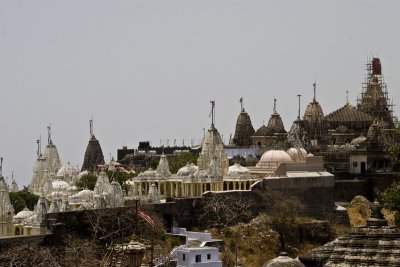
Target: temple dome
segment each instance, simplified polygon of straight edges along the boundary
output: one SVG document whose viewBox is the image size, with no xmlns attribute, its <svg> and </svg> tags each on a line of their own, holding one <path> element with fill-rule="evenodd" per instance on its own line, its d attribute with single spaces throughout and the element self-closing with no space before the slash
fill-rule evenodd
<svg viewBox="0 0 400 267">
<path fill-rule="evenodd" d="M 84 176 L 90 174 L 90 172 L 88 171 L 81 171 L 78 175 L 78 179 L 80 179 Z"/>
<path fill-rule="evenodd" d="M 61 167 L 58 171 L 56 176 L 59 177 L 69 176 L 71 177 L 79 174 L 79 172 L 78 168 L 72 165 L 68 162 L 68 164 Z"/>
<path fill-rule="evenodd" d="M 305 267 L 305 265 L 303 264 L 298 260 L 290 258 L 286 252 L 282 252 L 278 257 L 271 260 L 265 263 L 264 263 L 262 267 Z"/>
<path fill-rule="evenodd" d="M 149 169 L 145 171 L 138 174 L 139 177 L 156 177 L 157 175 L 157 170 L 154 170 L 150 167 Z"/>
<path fill-rule="evenodd" d="M 315 98 L 314 98 L 312 102 L 309 103 L 305 111 L 303 118 L 305 121 L 312 122 L 320 122 L 324 120 L 324 116 L 322 108 Z"/>
<path fill-rule="evenodd" d="M 70 187 L 68 183 L 60 179 L 57 180 L 52 182 L 52 186 L 54 190 L 59 191 L 65 191 Z"/>
<path fill-rule="evenodd" d="M 293 161 L 291 157 L 286 151 L 282 150 L 269 150 L 263 154 L 259 162 L 260 163 L 271 163 L 269 162 L 278 163 L 289 162 L 293 162 Z"/>
<path fill-rule="evenodd" d="M 94 193 L 94 192 L 88 189 L 83 189 L 85 190 L 82 190 L 72 197 L 75 197 L 81 200 L 86 201 L 92 201 Z"/>
<path fill-rule="evenodd" d="M 197 172 L 198 171 L 198 167 L 195 164 L 191 163 L 192 164 L 188 164 L 178 170 L 177 175 L 180 176 L 188 176 Z"/>
<path fill-rule="evenodd" d="M 22 211 L 18 212 L 13 218 L 16 222 L 17 221 L 21 222 L 27 219 L 36 213 L 33 212 L 35 211 L 30 211 L 29 209 L 25 207 Z"/>
<path fill-rule="evenodd" d="M 299 155 L 299 153 L 298 149 L 294 148 L 291 148 L 287 150 L 287 152 L 293 160 L 293 161 L 298 162 L 299 162 L 303 155 L 303 157 L 304 157 L 308 155 L 308 152 L 303 148 L 299 148 L 300 152 L 301 150 L 302 155 Z"/>
<path fill-rule="evenodd" d="M 240 175 L 249 174 L 249 169 L 246 168 L 237 163 L 235 163 L 235 164 L 229 167 L 228 171 L 228 175 L 231 176 L 235 176 Z"/>
<path fill-rule="evenodd" d="M 368 139 L 364 136 L 360 136 L 352 140 L 350 144 L 356 146 L 361 144 L 359 143 L 361 143 L 367 140 Z"/>
</svg>

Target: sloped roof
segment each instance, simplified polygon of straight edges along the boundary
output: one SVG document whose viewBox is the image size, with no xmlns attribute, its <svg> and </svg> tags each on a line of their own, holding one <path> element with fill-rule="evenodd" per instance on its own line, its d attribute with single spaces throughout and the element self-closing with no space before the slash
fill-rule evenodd
<svg viewBox="0 0 400 267">
<path fill-rule="evenodd" d="M 331 113 L 325 116 L 325 119 L 329 122 L 372 122 L 373 120 L 372 116 L 358 110 L 354 107 L 347 103 L 342 107 Z"/>
<path fill-rule="evenodd" d="M 387 221 L 383 216 L 381 212 L 381 206 L 376 200 L 371 206 L 372 213 L 365 226 L 358 226 L 349 233 L 340 237 L 333 241 L 328 243 L 321 247 L 312 250 L 305 255 L 300 257 L 300 261 L 307 266 L 397 266 L 400 261 L 400 255 L 398 252 L 400 249 L 400 229 L 396 227 L 387 226 Z"/>
</svg>

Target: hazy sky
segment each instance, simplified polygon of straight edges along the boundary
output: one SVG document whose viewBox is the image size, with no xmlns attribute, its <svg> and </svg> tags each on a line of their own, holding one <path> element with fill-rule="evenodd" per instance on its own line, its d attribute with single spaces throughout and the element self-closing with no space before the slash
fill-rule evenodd
<svg viewBox="0 0 400 267">
<path fill-rule="evenodd" d="M 244 96 L 246 109 L 250 115 L 255 129 L 259 128 L 272 112 L 274 95 L 277 99 L 277 109 L 283 118 L 287 131 L 297 115 L 297 94 L 302 94 L 302 112 L 313 96 L 312 83 L 317 81 L 317 99 L 327 114 L 342 106 L 348 89 L 350 103 L 355 104 L 361 88 L 367 57 L 380 56 L 390 98 L 400 106 L 400 66 L 399 1 L 229 1 L 209 0 L 195 1 L 183 0 L 103 1 L 97 0 L 45 1 L 1 0 L 0 8 L 0 156 L 4 157 L 3 175 L 10 178 L 13 169 L 18 184 L 29 184 L 36 155 L 36 139 L 41 135 L 45 146 L 47 135 L 46 126 L 51 123 L 53 140 L 57 147 L 63 164 L 70 162 L 81 166 L 89 135 L 89 119 L 94 116 L 94 133 L 101 143 L 106 159 L 124 144 L 135 148 L 141 140 L 151 140 L 154 145 L 159 145 L 160 140 L 177 139 L 180 145 L 184 137 L 187 145 L 193 137 L 197 142 L 209 124 L 210 100 L 216 99 L 216 126 L 227 141 L 232 132 L 240 109 L 239 98 Z M 395 115 L 399 115 L 399 106 L 395 106 Z"/>
</svg>

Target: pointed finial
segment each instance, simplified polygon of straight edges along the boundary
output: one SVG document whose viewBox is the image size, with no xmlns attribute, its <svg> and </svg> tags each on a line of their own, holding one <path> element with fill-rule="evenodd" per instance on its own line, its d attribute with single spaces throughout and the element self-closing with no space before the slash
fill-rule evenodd
<svg viewBox="0 0 400 267">
<path fill-rule="evenodd" d="M 39 157 L 41 154 L 41 137 L 40 135 L 39 139 L 36 140 L 37 146 L 37 156 Z"/>
<path fill-rule="evenodd" d="M 240 99 L 240 101 L 239 101 L 241 105 L 241 112 L 242 112 L 246 111 L 244 109 L 243 99 L 243 95 Z"/>
<path fill-rule="evenodd" d="M 348 96 L 349 91 L 347 89 L 346 92 L 346 105 L 349 105 L 349 101 Z"/>
<path fill-rule="evenodd" d="M 48 144 L 51 144 L 52 143 L 51 136 L 51 125 L 50 123 L 48 127 L 47 125 L 48 135 Z"/>
<path fill-rule="evenodd" d="M 2 177 L 2 173 L 3 161 L 3 157 L 1 157 L 0 160 L 0 177 Z"/>
<path fill-rule="evenodd" d="M 297 97 L 298 95 L 298 117 L 296 118 L 300 119 L 300 100 L 302 95 L 298 94 Z"/>
<path fill-rule="evenodd" d="M 313 83 L 313 84 L 314 98 L 313 98 L 315 102 L 316 98 L 316 82 Z"/>
<path fill-rule="evenodd" d="M 274 101 L 273 112 L 276 113 L 276 102 L 277 100 L 274 96 Z"/>
<path fill-rule="evenodd" d="M 211 105 L 211 111 L 210 115 L 212 119 L 212 123 L 211 126 L 214 127 L 215 119 L 215 100 L 211 100 L 213 101 L 210 101 Z"/>
<path fill-rule="evenodd" d="M 94 137 L 93 130 L 93 115 L 90 121 L 89 119 L 90 125 L 90 133 L 91 137 Z"/>
<path fill-rule="evenodd" d="M 12 170 L 12 181 L 14 181 L 14 170 Z"/>
</svg>

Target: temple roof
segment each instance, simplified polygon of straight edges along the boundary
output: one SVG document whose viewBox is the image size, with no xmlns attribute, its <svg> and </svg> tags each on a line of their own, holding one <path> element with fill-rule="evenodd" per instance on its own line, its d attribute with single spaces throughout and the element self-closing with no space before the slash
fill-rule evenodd
<svg viewBox="0 0 400 267">
<path fill-rule="evenodd" d="M 236 124 L 234 137 L 233 139 L 233 143 L 238 146 L 247 146 L 251 145 L 251 141 L 250 137 L 254 134 L 255 131 L 252 125 L 250 117 L 247 112 L 245 112 L 244 107 L 238 116 Z"/>
<path fill-rule="evenodd" d="M 325 119 L 329 122 L 365 122 L 370 123 L 373 121 L 373 117 L 359 110 L 347 103 L 344 106 L 329 114 L 325 116 Z"/>
<path fill-rule="evenodd" d="M 303 118 L 305 121 L 312 122 L 319 122 L 323 120 L 324 118 L 324 116 L 322 108 L 314 96 L 313 100 L 308 105 L 305 111 Z"/>
<path fill-rule="evenodd" d="M 387 222 L 381 213 L 381 206 L 376 200 L 371 206 L 372 213 L 371 217 L 367 220 L 367 225 L 357 227 L 348 234 L 342 236 L 333 241 L 328 243 L 321 247 L 312 250 L 305 255 L 299 258 L 306 266 L 392 266 L 397 266 L 400 261 L 400 254 L 398 253 L 400 249 L 400 228 L 387 226 Z"/>
<path fill-rule="evenodd" d="M 81 171 L 83 171 L 87 170 L 91 171 L 95 170 L 97 165 L 101 165 L 105 163 L 103 154 L 99 141 L 94 137 L 96 136 L 92 135 L 87 146 Z"/>
</svg>

